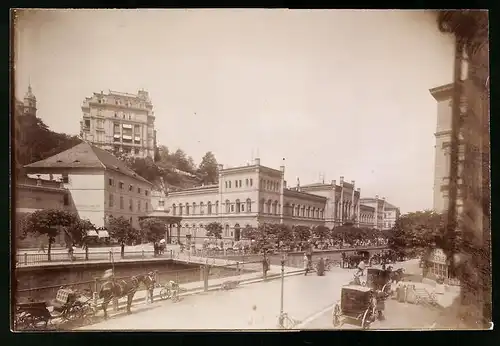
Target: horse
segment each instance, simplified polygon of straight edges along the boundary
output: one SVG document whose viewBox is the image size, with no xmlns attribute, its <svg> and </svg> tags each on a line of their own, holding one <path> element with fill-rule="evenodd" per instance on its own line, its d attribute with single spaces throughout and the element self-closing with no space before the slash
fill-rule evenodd
<svg viewBox="0 0 500 346">
<path fill-rule="evenodd" d="M 150 301 L 153 302 L 153 292 L 155 284 L 155 277 L 154 273 L 150 272 L 151 273 L 133 276 L 129 279 L 113 279 L 104 283 L 101 287 L 99 293 L 99 298 L 103 299 L 102 305 L 102 309 L 104 313 L 104 318 L 108 319 L 107 311 L 107 307 L 112 299 L 114 298 L 118 299 L 127 296 L 127 314 L 131 314 L 131 306 L 133 298 L 140 284 L 142 282 L 148 291 Z"/>
<path fill-rule="evenodd" d="M 390 272 L 390 280 L 395 282 L 397 283 L 403 280 L 405 270 L 403 268 L 399 268 L 399 269 Z"/>
</svg>

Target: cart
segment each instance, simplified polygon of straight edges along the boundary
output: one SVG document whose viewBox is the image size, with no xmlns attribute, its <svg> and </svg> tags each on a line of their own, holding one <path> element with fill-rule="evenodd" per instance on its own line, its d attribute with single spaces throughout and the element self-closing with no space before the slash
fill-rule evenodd
<svg viewBox="0 0 500 346">
<path fill-rule="evenodd" d="M 367 279 L 366 286 L 374 290 L 381 291 L 387 294 L 390 292 L 391 286 L 390 284 L 391 280 L 391 273 L 390 271 L 374 268 L 367 268 Z"/>
<path fill-rule="evenodd" d="M 82 294 L 69 288 L 60 288 L 57 293 L 55 299 L 51 301 L 53 308 L 52 318 L 61 318 L 67 322 L 72 322 L 78 320 L 82 321 L 85 324 L 90 324 L 95 313 L 95 310 L 91 303 L 91 297 L 86 297 Z"/>
<path fill-rule="evenodd" d="M 51 318 L 51 315 L 49 311 L 45 302 L 30 302 L 26 303 L 20 303 L 16 304 L 16 313 L 14 322 L 14 326 L 15 330 L 35 330 L 41 328 L 46 329 Z"/>
<path fill-rule="evenodd" d="M 333 326 L 337 328 L 348 322 L 359 324 L 362 329 L 368 329 L 370 324 L 373 322 L 378 314 L 377 309 L 377 302 L 372 289 L 368 287 L 357 285 L 348 285 L 342 287 L 341 294 L 341 300 L 334 305 L 332 313 L 333 322 Z"/>
</svg>

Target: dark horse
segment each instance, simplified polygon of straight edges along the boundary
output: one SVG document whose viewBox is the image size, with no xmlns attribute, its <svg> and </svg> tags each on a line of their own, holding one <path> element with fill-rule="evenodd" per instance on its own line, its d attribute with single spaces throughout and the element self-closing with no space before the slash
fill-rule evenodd
<svg viewBox="0 0 500 346">
<path fill-rule="evenodd" d="M 151 273 L 134 276 L 129 279 L 112 279 L 104 283 L 101 287 L 99 293 L 99 298 L 103 299 L 102 305 L 102 309 L 104 313 L 104 318 L 108 319 L 107 311 L 107 307 L 113 298 L 117 298 L 118 299 L 127 296 L 127 314 L 131 313 L 131 306 L 133 298 L 140 284 L 142 282 L 148 291 L 150 302 L 153 302 L 153 292 L 155 284 L 155 274 L 150 272 Z"/>
</svg>

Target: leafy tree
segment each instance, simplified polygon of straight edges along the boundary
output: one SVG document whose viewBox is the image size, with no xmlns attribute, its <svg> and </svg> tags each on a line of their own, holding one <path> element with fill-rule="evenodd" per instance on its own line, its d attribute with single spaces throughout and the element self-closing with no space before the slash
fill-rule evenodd
<svg viewBox="0 0 500 346">
<path fill-rule="evenodd" d="M 140 221 L 140 225 L 143 236 L 150 242 L 157 242 L 165 237 L 166 231 L 166 226 L 165 222 L 160 219 L 156 218 L 147 218 Z"/>
<path fill-rule="evenodd" d="M 214 237 L 216 239 L 222 239 L 222 233 L 223 227 L 220 223 L 216 222 L 212 222 L 205 226 L 206 232 L 206 236 L 210 237 Z"/>
<path fill-rule="evenodd" d="M 293 244 L 294 240 L 292 231 L 290 227 L 284 224 L 275 224 L 274 226 L 273 224 L 274 231 L 276 238 L 276 243 L 281 244 L 286 247 L 290 246 Z"/>
<path fill-rule="evenodd" d="M 17 119 L 19 126 L 19 132 L 20 140 L 15 143 L 20 145 L 15 150 L 19 154 L 16 158 L 18 165 L 23 166 L 36 161 L 42 160 L 59 153 L 81 143 L 81 140 L 77 137 L 51 131 L 45 123 L 38 117 L 19 115 L 19 108 L 16 113 Z M 23 171 L 19 169 L 19 174 Z"/>
<path fill-rule="evenodd" d="M 216 159 L 213 153 L 210 151 L 204 155 L 200 164 L 198 171 L 201 175 L 202 179 L 205 184 L 213 184 L 218 182 L 218 164 Z"/>
<path fill-rule="evenodd" d="M 117 218 L 115 217 L 109 219 L 107 224 L 107 228 L 109 235 L 119 243 L 121 248 L 120 252 L 122 259 L 124 256 L 124 251 L 125 245 L 131 241 L 137 240 L 140 235 L 138 231 L 133 228 L 128 220 L 121 216 Z"/>
<path fill-rule="evenodd" d="M 420 256 L 424 255 L 428 250 L 437 247 L 442 248 L 443 244 L 445 227 L 445 220 L 444 215 L 436 213 L 432 211 L 418 211 L 401 216 L 397 221 L 388 242 L 389 248 L 398 253 L 403 254 L 409 257 Z"/>
<path fill-rule="evenodd" d="M 252 249 L 257 252 L 264 251 L 265 254 L 267 250 L 272 248 L 277 242 L 278 235 L 279 231 L 278 226 L 274 224 L 262 223 L 256 228 L 248 226 L 242 230 L 242 236 L 247 239 L 252 239 Z"/>
<path fill-rule="evenodd" d="M 93 225 L 87 220 L 81 220 L 76 213 L 55 209 L 44 209 L 42 210 L 38 210 L 26 216 L 23 223 L 23 233 L 26 237 L 27 234 L 44 235 L 48 236 L 48 259 L 51 260 L 51 245 L 55 242 L 55 238 L 63 231 L 69 247 L 75 244 L 82 244 L 88 230 L 93 228 Z"/>
<path fill-rule="evenodd" d="M 328 227 L 321 225 L 317 226 L 312 229 L 312 234 L 322 242 L 324 241 L 330 237 L 330 230 Z"/>
<path fill-rule="evenodd" d="M 307 241 L 311 239 L 311 229 L 307 226 L 297 225 L 299 226 L 293 226 L 292 230 L 293 234 L 293 237 L 296 242 L 302 242 Z"/>
</svg>

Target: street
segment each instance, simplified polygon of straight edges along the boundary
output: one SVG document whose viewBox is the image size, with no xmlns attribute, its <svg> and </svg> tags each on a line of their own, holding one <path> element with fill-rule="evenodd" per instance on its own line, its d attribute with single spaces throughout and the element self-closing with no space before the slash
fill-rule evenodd
<svg viewBox="0 0 500 346">
<path fill-rule="evenodd" d="M 276 329 L 280 307 L 281 279 L 271 281 L 242 286 L 230 291 L 218 291 L 184 297 L 180 302 L 162 301 L 149 306 L 145 305 L 132 307 L 133 313 L 129 315 L 118 316 L 102 322 L 81 328 L 83 330 L 115 330 L 119 329 L 150 330 L 189 329 Z M 302 275 L 286 277 L 284 284 L 284 310 L 295 320 L 304 321 L 316 313 L 333 304 L 340 296 L 340 287 L 352 277 L 353 271 L 337 269 L 322 277 L 312 274 L 306 276 Z M 252 305 L 256 305 L 256 311 L 252 310 Z"/>
</svg>

